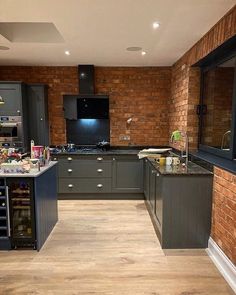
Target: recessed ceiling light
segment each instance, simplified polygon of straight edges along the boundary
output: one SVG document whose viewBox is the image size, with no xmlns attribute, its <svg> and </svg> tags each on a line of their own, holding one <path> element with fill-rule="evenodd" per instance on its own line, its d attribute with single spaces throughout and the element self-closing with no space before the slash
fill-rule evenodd
<svg viewBox="0 0 236 295">
<path fill-rule="evenodd" d="M 127 51 L 140 51 L 143 49 L 140 47 L 133 46 L 131 47 L 126 48 Z"/>
<path fill-rule="evenodd" d="M 153 22 L 153 29 L 156 29 L 160 27 L 160 23 L 156 22 Z"/>
<path fill-rule="evenodd" d="M 66 55 L 70 55 L 70 53 L 67 49 L 65 52 Z"/>
<path fill-rule="evenodd" d="M 0 50 L 9 50 L 10 48 L 6 46 L 0 46 Z"/>
<path fill-rule="evenodd" d="M 141 52 L 142 56 L 146 55 L 146 51 L 143 51 Z"/>
</svg>

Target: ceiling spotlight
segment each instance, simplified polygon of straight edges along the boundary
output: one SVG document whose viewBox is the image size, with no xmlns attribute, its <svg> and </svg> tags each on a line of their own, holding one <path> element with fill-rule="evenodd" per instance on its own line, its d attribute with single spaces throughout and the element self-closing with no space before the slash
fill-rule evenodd
<svg viewBox="0 0 236 295">
<path fill-rule="evenodd" d="M 66 55 L 70 55 L 70 53 L 68 50 L 66 51 L 65 52 Z"/>
<path fill-rule="evenodd" d="M 158 22 L 154 22 L 153 25 L 153 29 L 156 29 L 160 27 L 160 24 Z"/>
<path fill-rule="evenodd" d="M 142 56 L 146 55 L 146 51 L 143 51 L 141 52 Z"/>
<path fill-rule="evenodd" d="M 141 47 L 134 46 L 126 48 L 127 51 L 140 51 L 143 49 Z"/>
</svg>

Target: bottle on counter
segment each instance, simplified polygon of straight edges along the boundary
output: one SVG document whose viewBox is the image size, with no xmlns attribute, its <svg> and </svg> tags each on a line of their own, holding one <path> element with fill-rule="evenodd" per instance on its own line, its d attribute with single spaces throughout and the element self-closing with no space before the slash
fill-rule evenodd
<svg viewBox="0 0 236 295">
<path fill-rule="evenodd" d="M 34 145 L 34 140 L 31 140 L 31 159 L 32 159 L 36 158 L 34 156 L 34 152 L 33 148 L 35 144 Z"/>
</svg>

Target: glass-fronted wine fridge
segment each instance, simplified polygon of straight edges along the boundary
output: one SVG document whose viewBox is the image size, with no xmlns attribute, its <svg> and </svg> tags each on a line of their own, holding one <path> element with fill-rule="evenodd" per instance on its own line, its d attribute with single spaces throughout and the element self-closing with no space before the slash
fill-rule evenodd
<svg viewBox="0 0 236 295">
<path fill-rule="evenodd" d="M 11 242 L 11 248 L 35 248 L 35 234 L 34 213 L 34 189 L 33 180 L 29 178 L 8 178 L 6 183 L 6 187 L 9 203 L 9 209 L 11 229 L 10 228 Z"/>
</svg>

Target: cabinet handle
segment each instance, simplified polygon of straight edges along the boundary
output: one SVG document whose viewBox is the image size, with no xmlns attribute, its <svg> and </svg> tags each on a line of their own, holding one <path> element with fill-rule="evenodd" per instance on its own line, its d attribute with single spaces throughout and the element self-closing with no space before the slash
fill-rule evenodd
<svg viewBox="0 0 236 295">
<path fill-rule="evenodd" d="M 158 177 L 161 175 L 158 173 L 155 175 Z"/>
<path fill-rule="evenodd" d="M 57 158 L 53 158 L 54 161 L 57 161 Z"/>
<path fill-rule="evenodd" d="M 73 184 L 69 184 L 68 187 L 71 188 L 73 187 Z"/>
<path fill-rule="evenodd" d="M 117 159 L 113 158 L 113 162 L 114 161 Z"/>
<path fill-rule="evenodd" d="M 97 186 L 98 188 L 102 188 L 104 186 L 102 184 L 98 184 Z"/>
<path fill-rule="evenodd" d="M 156 170 L 152 170 L 152 172 L 151 170 L 152 174 L 156 173 Z"/>
<path fill-rule="evenodd" d="M 104 159 L 102 157 L 98 157 L 97 160 L 98 161 L 102 161 Z"/>
<path fill-rule="evenodd" d="M 17 110 L 17 113 L 20 113 L 20 110 Z"/>
<path fill-rule="evenodd" d="M 7 215 L 7 229 L 9 238 L 11 236 L 10 225 L 10 214 L 9 205 L 10 207 L 9 200 L 9 189 L 7 185 L 6 188 L 6 199 Z"/>
<path fill-rule="evenodd" d="M 97 169 L 98 174 L 99 173 L 103 172 L 103 169 Z"/>
<path fill-rule="evenodd" d="M 40 121 L 43 121 L 43 118 L 40 118 Z"/>
<path fill-rule="evenodd" d="M 72 158 L 70 157 L 67 158 L 68 161 L 72 161 Z"/>
<path fill-rule="evenodd" d="M 145 160 L 146 164 L 148 161 L 146 158 Z"/>
<path fill-rule="evenodd" d="M 70 173 L 74 170 L 71 169 L 66 170 Z"/>
<path fill-rule="evenodd" d="M 2 192 L 0 190 L 0 195 L 2 195 Z"/>
</svg>

